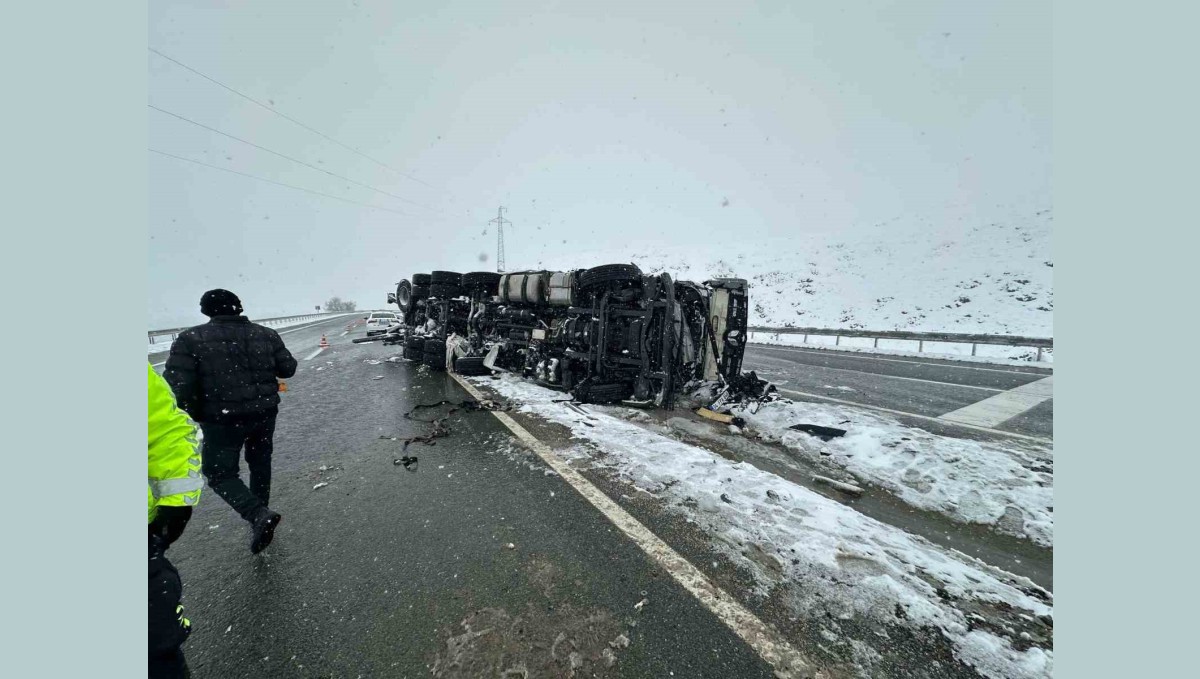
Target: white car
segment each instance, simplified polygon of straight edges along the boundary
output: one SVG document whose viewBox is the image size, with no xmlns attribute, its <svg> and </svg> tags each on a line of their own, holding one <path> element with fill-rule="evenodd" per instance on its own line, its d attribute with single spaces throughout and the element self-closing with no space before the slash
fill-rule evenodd
<svg viewBox="0 0 1200 679">
<path fill-rule="evenodd" d="M 402 323 L 395 313 L 389 312 L 373 312 L 365 318 L 365 325 L 368 335 L 383 333 L 387 328 Z"/>
</svg>

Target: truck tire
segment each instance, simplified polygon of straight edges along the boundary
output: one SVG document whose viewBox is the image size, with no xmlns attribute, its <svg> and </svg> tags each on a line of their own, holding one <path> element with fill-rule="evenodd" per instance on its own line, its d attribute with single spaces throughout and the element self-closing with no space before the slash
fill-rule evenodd
<svg viewBox="0 0 1200 679">
<path fill-rule="evenodd" d="M 414 336 L 406 339 L 405 346 L 405 358 L 412 360 L 422 360 L 424 352 L 424 344 L 425 340 L 420 337 Z"/>
<path fill-rule="evenodd" d="M 500 274 L 493 272 L 472 272 L 462 275 L 461 287 L 470 293 L 481 293 L 489 297 L 495 296 L 499 293 Z"/>
<path fill-rule="evenodd" d="M 640 282 L 642 278 L 642 272 L 637 266 L 630 264 L 609 264 L 587 269 L 579 274 L 577 281 L 578 286 L 583 289 L 595 289 L 616 282 Z"/>
<path fill-rule="evenodd" d="M 408 280 L 402 280 L 397 284 L 397 288 L 395 294 L 395 302 L 402 313 L 407 311 L 412 301 L 412 286 Z"/>
<path fill-rule="evenodd" d="M 463 296 L 463 291 L 461 287 L 457 285 L 449 285 L 434 283 L 429 287 L 429 296 L 438 299 L 451 299 Z"/>
<path fill-rule="evenodd" d="M 430 274 L 426 273 L 414 273 L 411 280 L 414 287 L 420 286 L 427 287 L 431 284 Z"/>
<path fill-rule="evenodd" d="M 444 371 L 446 367 L 446 344 L 444 340 L 436 339 L 428 339 L 424 341 L 423 362 L 432 369 L 437 370 Z"/>
<path fill-rule="evenodd" d="M 430 275 L 430 285 L 439 285 L 460 286 L 462 282 L 462 274 L 456 272 L 442 271 L 433 271 Z"/>
<path fill-rule="evenodd" d="M 428 298 L 430 294 L 430 288 L 427 286 L 422 286 L 414 284 L 411 290 L 411 298 L 412 302 Z"/>
<path fill-rule="evenodd" d="M 466 376 L 479 376 L 491 374 L 491 370 L 483 365 L 484 357 L 458 357 L 454 363 L 454 369 L 456 373 Z"/>
</svg>

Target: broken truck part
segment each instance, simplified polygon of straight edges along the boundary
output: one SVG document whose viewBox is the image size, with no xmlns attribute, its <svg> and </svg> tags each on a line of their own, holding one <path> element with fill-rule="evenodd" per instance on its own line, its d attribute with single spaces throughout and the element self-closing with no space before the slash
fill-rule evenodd
<svg viewBox="0 0 1200 679">
<path fill-rule="evenodd" d="M 674 280 L 668 273 L 645 274 L 634 264 L 613 264 L 568 271 L 477 272 L 464 274 L 444 271 L 417 274 L 400 282 L 388 298 L 400 308 L 404 326 L 405 357 L 437 370 L 453 370 L 462 374 L 489 374 L 493 369 L 516 373 L 549 388 L 567 392 L 580 402 L 624 402 L 670 408 L 684 386 L 703 381 L 717 382 L 728 391 L 732 385 L 753 384 L 740 374 L 747 336 L 748 312 L 747 281 L 720 277 L 701 283 Z"/>
</svg>

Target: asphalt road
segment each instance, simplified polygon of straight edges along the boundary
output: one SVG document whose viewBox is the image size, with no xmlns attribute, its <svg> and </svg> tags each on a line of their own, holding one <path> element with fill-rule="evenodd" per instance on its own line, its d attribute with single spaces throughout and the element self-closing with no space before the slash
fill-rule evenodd
<svg viewBox="0 0 1200 679">
<path fill-rule="evenodd" d="M 511 437 L 488 412 L 456 412 L 447 422 L 453 434 L 431 446 L 415 444 L 406 452 L 420 458 L 414 473 L 392 463 L 405 452 L 397 439 L 426 433 L 430 426 L 402 417 L 413 404 L 467 398 L 451 379 L 407 363 L 370 363 L 399 353 L 378 344 L 353 345 L 339 333 L 345 321 L 283 334 L 289 347 L 301 360 L 315 350 L 323 331 L 334 346 L 302 364 L 285 393 L 276 435 L 272 506 L 285 516 L 272 546 L 259 556 L 249 554 L 247 525 L 207 488 L 185 535 L 167 553 L 183 575 L 185 604 L 195 630 L 184 648 L 195 677 L 434 677 L 519 676 L 567 676 L 573 664 L 581 676 L 648 677 L 771 677 L 769 666 L 560 479 L 513 452 Z"/>
<path fill-rule="evenodd" d="M 788 348 L 751 345 L 746 352 L 744 367 L 773 382 L 782 390 L 833 398 L 858 404 L 883 408 L 917 416 L 910 424 L 927 427 L 932 424 L 939 433 L 947 429 L 960 429 L 940 417 L 1052 375 L 1052 369 L 1033 366 L 980 365 L 968 362 L 798 348 Z M 1053 438 L 1053 399 L 1048 399 L 988 428 L 998 431 L 1049 439 Z"/>
</svg>

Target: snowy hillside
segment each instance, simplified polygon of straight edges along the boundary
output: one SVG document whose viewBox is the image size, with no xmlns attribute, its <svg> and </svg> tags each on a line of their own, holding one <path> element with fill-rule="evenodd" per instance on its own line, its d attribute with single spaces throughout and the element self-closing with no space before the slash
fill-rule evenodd
<svg viewBox="0 0 1200 679">
<path fill-rule="evenodd" d="M 701 281 L 712 276 L 737 276 L 751 282 L 752 325 L 1014 334 L 1044 337 L 1053 336 L 1053 290 L 1052 211 L 1044 210 L 1014 217 L 1002 222 L 973 223 L 961 222 L 941 228 L 925 222 L 896 220 L 862 229 L 851 235 L 834 232 L 798 233 L 794 236 L 754 242 L 739 242 L 735 234 L 728 243 L 646 248 L 635 242 L 571 256 L 571 266 L 589 266 L 610 262 L 632 261 L 648 271 L 664 270 L 679 278 Z M 557 254 L 536 265 L 552 268 L 563 260 Z"/>
</svg>

